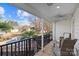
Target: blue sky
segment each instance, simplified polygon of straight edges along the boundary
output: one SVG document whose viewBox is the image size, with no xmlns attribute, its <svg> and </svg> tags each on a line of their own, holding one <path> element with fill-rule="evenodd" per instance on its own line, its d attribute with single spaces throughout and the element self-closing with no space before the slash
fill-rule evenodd
<svg viewBox="0 0 79 59">
<path fill-rule="evenodd" d="M 0 16 L 4 17 L 3 18 L 3 20 L 12 20 L 18 22 L 20 24 L 25 25 L 23 24 L 28 24 L 31 23 L 27 20 L 31 19 L 35 20 L 35 16 L 31 14 L 30 14 L 27 12 L 17 8 L 16 7 L 11 5 L 7 3 L 0 3 Z"/>
</svg>

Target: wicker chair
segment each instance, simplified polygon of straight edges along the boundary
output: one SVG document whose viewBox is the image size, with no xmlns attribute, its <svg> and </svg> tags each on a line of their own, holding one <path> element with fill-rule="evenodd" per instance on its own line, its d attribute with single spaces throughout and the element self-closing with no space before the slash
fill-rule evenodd
<svg viewBox="0 0 79 59">
<path fill-rule="evenodd" d="M 77 39 L 72 40 L 69 38 L 67 38 L 63 41 L 60 52 L 61 56 L 73 56 L 74 54 L 74 46 L 77 40 Z"/>
</svg>

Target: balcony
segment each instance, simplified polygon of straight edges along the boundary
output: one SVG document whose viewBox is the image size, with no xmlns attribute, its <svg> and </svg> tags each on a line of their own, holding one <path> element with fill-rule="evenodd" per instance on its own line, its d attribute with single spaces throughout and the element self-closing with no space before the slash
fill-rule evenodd
<svg viewBox="0 0 79 59">
<path fill-rule="evenodd" d="M 24 39 L 14 42 L 6 44 L 0 45 L 0 55 L 3 56 L 75 56 L 79 55 L 79 40 L 77 40 L 79 37 L 79 21 L 78 17 L 79 19 L 78 13 L 79 15 L 79 4 L 74 3 L 72 4 L 68 3 L 66 4 L 62 3 L 64 4 L 58 3 L 59 4 L 55 3 L 39 3 L 41 4 L 35 3 L 37 4 L 32 3 L 26 4 L 28 3 L 18 3 L 20 4 L 15 3 L 11 3 L 11 5 L 19 8 L 25 10 L 23 11 L 27 11 L 32 14 L 38 17 L 39 17 L 40 21 L 41 21 L 40 24 L 38 24 L 40 22 L 36 23 L 39 25 L 37 25 L 36 25 L 38 29 L 37 30 L 41 29 L 40 30 L 40 32 L 41 36 L 39 36 L 32 38 Z M 48 31 L 43 31 L 45 30 L 44 26 L 45 28 L 45 21 L 47 21 L 47 25 L 49 21 L 49 25 L 47 26 L 48 28 L 46 29 L 50 29 L 52 30 L 48 30 L 51 31 L 51 33 L 45 34 L 43 33 Z M 67 36 L 64 35 L 67 34 Z M 41 28 L 38 28 L 39 27 Z"/>
</svg>

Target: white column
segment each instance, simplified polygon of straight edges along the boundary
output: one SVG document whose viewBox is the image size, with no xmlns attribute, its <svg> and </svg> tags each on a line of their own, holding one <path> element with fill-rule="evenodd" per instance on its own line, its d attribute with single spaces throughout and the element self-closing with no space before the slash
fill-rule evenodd
<svg viewBox="0 0 79 59">
<path fill-rule="evenodd" d="M 43 25 L 44 21 L 45 20 L 41 19 L 41 38 L 42 44 L 41 42 L 42 46 L 41 47 L 43 52 L 43 44 L 44 44 L 43 40 L 44 36 L 43 38 L 44 30 L 44 26 Z"/>
<path fill-rule="evenodd" d="M 55 44 L 56 38 L 56 22 L 53 22 L 52 25 L 52 32 L 53 44 Z"/>
<path fill-rule="evenodd" d="M 74 38 L 75 31 L 74 33 L 75 30 L 74 27 L 75 29 L 74 25 L 75 27 L 74 22 L 74 17 L 72 17 L 71 24 L 71 39 L 75 39 Z"/>
</svg>

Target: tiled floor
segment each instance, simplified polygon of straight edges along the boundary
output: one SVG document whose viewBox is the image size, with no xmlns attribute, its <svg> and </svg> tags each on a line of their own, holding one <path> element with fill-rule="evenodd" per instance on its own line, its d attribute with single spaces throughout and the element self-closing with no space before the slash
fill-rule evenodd
<svg viewBox="0 0 79 59">
<path fill-rule="evenodd" d="M 53 55 L 58 56 L 60 56 L 60 49 L 58 44 L 57 43 L 53 50 Z"/>
<path fill-rule="evenodd" d="M 35 54 L 35 56 L 60 56 L 60 55 L 59 42 L 58 44 L 57 42 L 55 47 L 53 47 L 53 42 L 52 40 L 49 44 L 44 47 L 44 51 L 42 51 L 42 50 Z"/>
<path fill-rule="evenodd" d="M 49 44 L 44 47 L 44 51 L 40 50 L 39 52 L 34 55 L 37 56 L 53 56 L 53 44 L 52 40 Z"/>
</svg>

